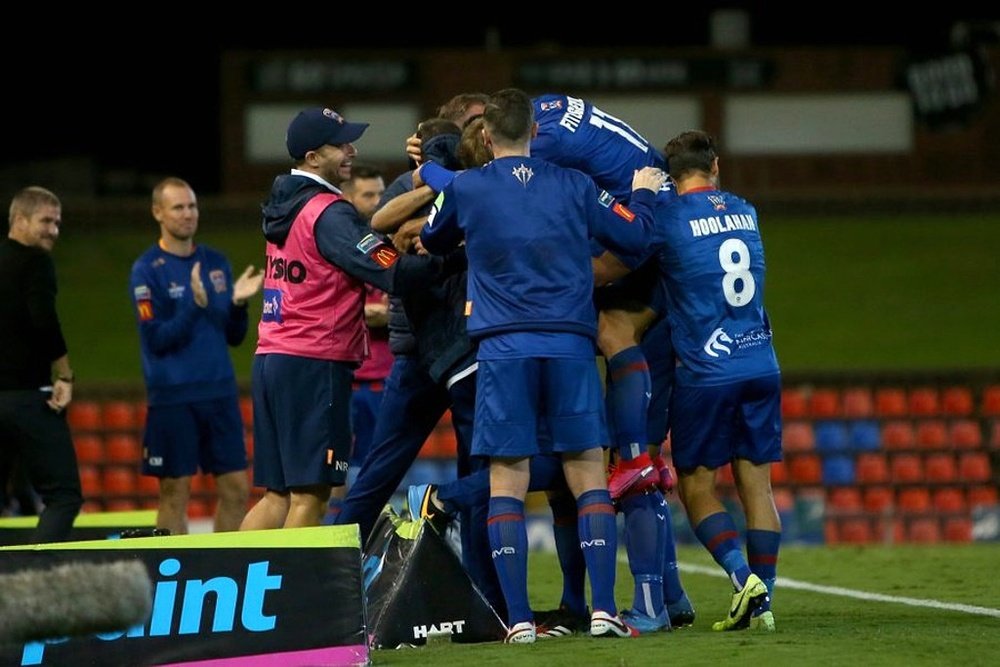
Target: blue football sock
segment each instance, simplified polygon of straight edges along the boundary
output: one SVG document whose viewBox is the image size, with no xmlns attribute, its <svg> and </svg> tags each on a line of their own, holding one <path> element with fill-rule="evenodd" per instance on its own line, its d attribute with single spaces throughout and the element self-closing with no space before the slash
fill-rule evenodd
<svg viewBox="0 0 1000 667">
<path fill-rule="evenodd" d="M 651 390 L 651 380 L 647 362 L 641 348 L 637 345 L 625 349 L 611 357 L 607 362 L 608 390 L 608 408 L 611 415 L 608 423 L 615 425 L 612 437 L 619 456 L 623 460 L 632 460 L 647 450 L 645 446 L 647 434 L 647 415 Z"/>
<path fill-rule="evenodd" d="M 776 567 L 781 539 L 781 533 L 777 531 L 757 530 L 747 530 L 746 537 L 746 543 L 748 559 L 748 563 L 753 573 L 763 580 L 768 589 L 768 598 L 763 610 L 769 609 L 773 598 L 773 594 L 776 577 Z"/>
<path fill-rule="evenodd" d="M 664 522 L 664 514 L 661 508 L 663 497 L 657 492 L 628 496 L 620 502 L 624 518 L 624 538 L 630 570 L 634 579 L 634 589 L 633 608 L 649 616 L 654 617 L 661 613 L 664 605 L 662 573 L 663 551 L 665 535 Z"/>
<path fill-rule="evenodd" d="M 590 580 L 593 601 L 592 611 L 604 611 L 612 615 L 617 614 L 614 591 L 617 563 L 617 529 L 616 516 L 609 492 L 605 489 L 594 489 L 581 494 L 577 500 L 580 541 Z"/>
<path fill-rule="evenodd" d="M 669 503 L 664 500 L 662 510 L 665 516 L 665 535 L 663 555 L 663 595 L 665 604 L 672 604 L 684 597 L 684 590 L 680 581 L 677 560 L 676 546 Z"/>
<path fill-rule="evenodd" d="M 741 589 L 746 583 L 751 571 L 744 556 L 739 542 L 737 529 L 731 516 L 726 512 L 718 512 L 703 519 L 695 528 L 695 534 L 699 540 L 711 554 L 715 560 L 728 574 L 736 590 Z"/>
<path fill-rule="evenodd" d="M 513 627 L 516 623 L 529 621 L 533 618 L 528 599 L 527 586 L 527 536 L 524 518 L 524 502 L 512 497 L 492 497 L 489 502 L 489 514 L 487 522 L 489 541 L 493 557 L 493 561 L 508 608 L 508 626 Z"/>
<path fill-rule="evenodd" d="M 563 586 L 560 604 L 578 614 L 586 613 L 585 581 L 586 573 L 586 565 L 580 545 L 576 502 L 569 492 L 555 496 L 549 496 L 549 502 L 553 517 L 553 527 L 556 550 L 563 578 Z"/>
</svg>

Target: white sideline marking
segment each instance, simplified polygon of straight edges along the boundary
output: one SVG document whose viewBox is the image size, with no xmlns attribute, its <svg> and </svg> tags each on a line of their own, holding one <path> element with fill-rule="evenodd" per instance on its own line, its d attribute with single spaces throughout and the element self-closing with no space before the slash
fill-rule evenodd
<svg viewBox="0 0 1000 667">
<path fill-rule="evenodd" d="M 943 602 L 935 600 L 895 596 L 868 592 L 833 586 L 820 585 L 780 576 L 777 577 L 776 587 L 803 590 L 825 594 L 847 597 L 870 601 L 889 602 L 912 606 L 939 609 L 1000 618 L 1000 609 L 996 609 L 964 604 Z M 678 562 L 679 569 L 683 572 L 691 572 L 724 578 L 728 575 L 718 567 L 708 567 L 690 563 Z"/>
</svg>

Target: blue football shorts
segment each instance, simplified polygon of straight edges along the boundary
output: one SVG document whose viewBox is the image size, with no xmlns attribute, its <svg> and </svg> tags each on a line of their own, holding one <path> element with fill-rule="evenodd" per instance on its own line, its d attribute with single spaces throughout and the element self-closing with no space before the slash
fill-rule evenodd
<svg viewBox="0 0 1000 667">
<path fill-rule="evenodd" d="M 205 473 L 217 475 L 244 470 L 248 467 L 244 435 L 244 428 L 236 394 L 230 397 L 170 405 L 152 405 L 148 407 L 143 442 L 142 474 L 163 478 L 192 477 L 200 470 Z"/>
</svg>

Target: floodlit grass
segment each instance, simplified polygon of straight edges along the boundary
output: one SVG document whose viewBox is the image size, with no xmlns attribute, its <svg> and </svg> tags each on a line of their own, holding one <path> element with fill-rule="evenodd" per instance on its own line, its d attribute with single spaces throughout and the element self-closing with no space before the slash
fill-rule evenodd
<svg viewBox="0 0 1000 667">
<path fill-rule="evenodd" d="M 687 665 L 996 665 L 1000 618 L 891 602 L 871 601 L 782 586 L 782 577 L 800 582 L 892 596 L 987 607 L 1000 614 L 1000 585 L 995 576 L 996 563 L 1000 561 L 1000 545 L 981 544 L 948 546 L 839 547 L 788 547 L 781 552 L 774 608 L 778 631 L 772 634 L 743 632 L 714 633 L 710 624 L 724 615 L 730 598 L 729 582 L 716 574 L 703 574 L 703 567 L 719 570 L 702 547 L 680 548 L 681 577 L 698 613 L 694 627 L 627 640 L 595 639 L 583 636 L 514 647 L 497 643 L 467 645 L 443 643 L 412 649 L 374 651 L 372 665 L 432 665 L 439 667 L 474 665 L 515 665 L 519 667 Z M 561 580 L 554 554 L 533 553 L 529 565 L 529 585 L 533 608 L 551 608 L 558 602 Z M 620 562 L 616 599 L 623 606 L 632 600 L 631 578 L 626 565 Z M 700 566 L 698 572 L 684 571 L 684 564 Z"/>
<path fill-rule="evenodd" d="M 1000 368 L 1000 345 L 995 344 L 1000 318 L 995 282 L 996 248 L 1000 246 L 1000 220 L 967 216 L 963 217 L 890 218 L 766 219 L 761 221 L 768 261 L 767 305 L 772 321 L 779 358 L 784 371 L 902 369 Z M 54 253 L 60 282 L 59 308 L 81 388 L 97 382 L 141 383 L 136 326 L 127 289 L 128 273 L 135 258 L 156 239 L 157 229 L 150 219 L 134 226 L 86 233 L 68 226 Z M 264 242 L 255 223 L 239 229 L 214 227 L 205 219 L 197 240 L 226 252 L 237 273 L 248 263 L 262 265 Z M 259 297 L 250 303 L 251 331 L 243 345 L 231 351 L 239 379 L 248 381 L 261 305 Z"/>
</svg>

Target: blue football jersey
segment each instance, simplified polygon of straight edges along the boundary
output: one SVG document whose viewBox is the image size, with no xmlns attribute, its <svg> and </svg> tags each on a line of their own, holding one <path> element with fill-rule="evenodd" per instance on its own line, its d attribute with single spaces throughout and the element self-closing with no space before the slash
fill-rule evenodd
<svg viewBox="0 0 1000 667">
<path fill-rule="evenodd" d="M 658 229 L 663 242 L 658 255 L 667 286 L 668 313 L 675 350 L 679 358 L 676 380 L 681 385 L 717 385 L 778 373 L 779 368 L 772 342 L 772 331 L 764 305 L 765 258 L 755 207 L 734 194 L 710 188 L 698 188 L 677 197 L 671 203 L 656 210 Z"/>
<path fill-rule="evenodd" d="M 648 141 L 621 119 L 606 113 L 585 100 L 564 95 L 547 94 L 532 99 L 539 132 L 530 145 L 531 156 L 565 167 L 577 169 L 591 176 L 598 186 L 620 199 L 629 199 L 634 171 L 650 165 L 666 170 L 666 164 L 662 156 Z"/>
</svg>

